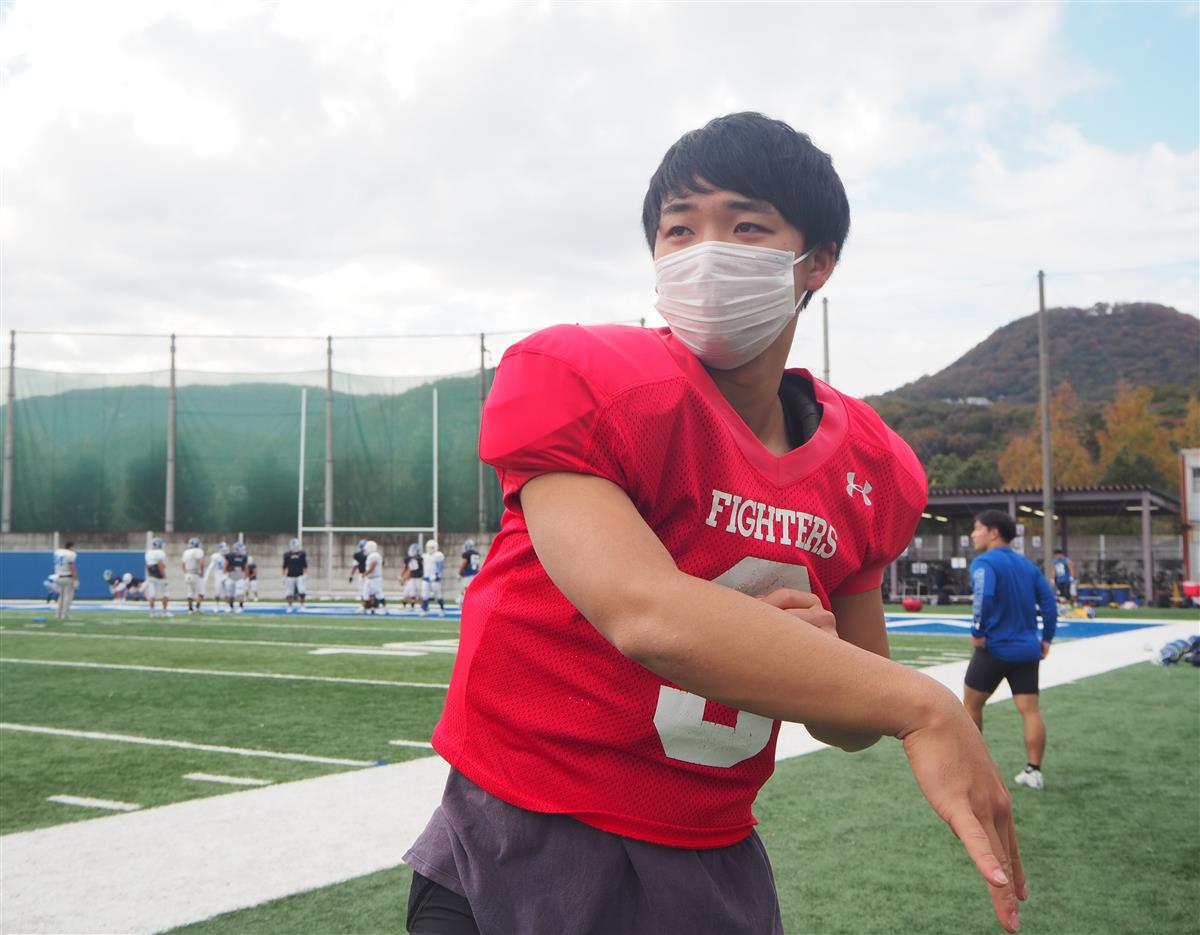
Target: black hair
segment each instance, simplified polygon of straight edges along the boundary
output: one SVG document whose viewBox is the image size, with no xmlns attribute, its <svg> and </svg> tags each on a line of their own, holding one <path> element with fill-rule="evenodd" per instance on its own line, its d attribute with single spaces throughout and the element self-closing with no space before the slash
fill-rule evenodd
<svg viewBox="0 0 1200 935">
<path fill-rule="evenodd" d="M 989 509 L 981 512 L 975 516 L 975 521 L 986 528 L 996 530 L 1004 542 L 1009 544 L 1016 536 L 1016 526 L 1014 520 L 1005 512 L 994 509 Z"/>
<path fill-rule="evenodd" d="M 711 186 L 772 203 L 782 217 L 804 234 L 805 248 L 831 246 L 839 258 L 850 226 L 848 199 L 830 156 L 816 147 L 808 136 L 785 123 L 754 112 L 740 112 L 713 119 L 702 128 L 688 132 L 669 148 L 651 179 L 643 204 L 642 221 L 647 243 L 653 252 L 663 204 L 670 197 L 684 197 L 688 192 L 707 193 Z"/>
<path fill-rule="evenodd" d="M 74 541 L 67 541 L 64 547 L 67 549 L 72 549 L 74 545 Z"/>
</svg>

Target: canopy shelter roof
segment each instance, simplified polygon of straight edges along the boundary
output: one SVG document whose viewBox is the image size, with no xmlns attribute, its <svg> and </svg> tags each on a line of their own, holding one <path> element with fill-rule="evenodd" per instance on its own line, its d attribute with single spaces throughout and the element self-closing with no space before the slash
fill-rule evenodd
<svg viewBox="0 0 1200 935">
<path fill-rule="evenodd" d="M 1154 488 L 1135 485 L 1102 485 L 1087 487 L 1057 487 L 1054 491 L 1054 504 L 1057 517 L 1084 516 L 1110 516 L 1123 511 L 1140 512 L 1147 505 L 1151 513 L 1180 515 L 1180 503 L 1178 499 Z M 942 517 L 969 520 L 983 509 L 996 508 L 1006 510 L 1018 520 L 1022 513 L 1040 515 L 1043 506 L 1042 489 L 934 488 L 929 493 L 927 512 Z"/>
<path fill-rule="evenodd" d="M 1155 514 L 1180 516 L 1180 500 L 1152 487 L 1133 485 L 1101 485 L 1089 487 L 1056 487 L 1053 493 L 1057 543 L 1066 547 L 1069 517 L 1139 515 L 1143 561 L 1142 597 L 1149 603 L 1153 595 L 1153 583 L 1151 541 L 1151 518 Z M 975 515 L 986 509 L 1001 509 L 1019 522 L 1027 522 L 1044 516 L 1041 488 L 1000 489 L 978 488 L 935 489 L 930 490 L 924 519 L 939 524 L 949 524 L 950 531 L 969 530 Z M 895 587 L 895 569 L 893 564 L 893 591 Z"/>
</svg>

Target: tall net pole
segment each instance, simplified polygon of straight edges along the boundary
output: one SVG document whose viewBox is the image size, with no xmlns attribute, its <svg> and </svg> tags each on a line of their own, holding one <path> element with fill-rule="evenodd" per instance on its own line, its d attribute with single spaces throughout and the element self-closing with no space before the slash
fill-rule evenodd
<svg viewBox="0 0 1200 935">
<path fill-rule="evenodd" d="M 167 430 L 166 474 L 164 516 L 164 532 L 169 533 L 175 532 L 175 479 L 176 457 L 176 335 L 170 334 L 170 353 Z"/>
<path fill-rule="evenodd" d="M 434 385 L 433 392 L 433 523 L 433 538 L 438 539 L 438 528 L 438 388 Z"/>
<path fill-rule="evenodd" d="M 487 508 L 485 490 L 485 472 L 482 460 L 477 460 L 477 486 L 478 510 L 477 531 L 481 537 L 487 527 Z M 480 332 L 479 395 L 479 424 L 482 429 L 483 409 L 485 404 L 486 390 L 486 356 L 485 334 Z"/>
<path fill-rule="evenodd" d="M 830 378 L 830 360 L 829 337 L 828 308 L 828 299 L 824 297 L 822 299 L 823 313 L 822 317 L 823 325 L 823 347 L 824 351 L 823 360 L 823 380 L 828 385 Z"/>
<path fill-rule="evenodd" d="M 301 388 L 300 417 L 299 458 L 298 467 L 297 538 L 301 538 L 303 533 L 305 464 L 306 422 L 307 404 L 307 388 Z"/>
<path fill-rule="evenodd" d="M 11 533 L 11 513 L 13 470 L 14 425 L 15 381 L 15 329 L 10 334 L 10 350 L 8 380 L 6 395 L 6 411 L 3 455 L 4 461 L 4 471 L 2 491 L 0 495 L 0 532 Z"/>
<path fill-rule="evenodd" d="M 324 526 L 333 527 L 333 399 L 332 336 L 327 336 L 327 347 L 325 429 L 325 487 Z M 328 593 L 332 593 L 333 585 L 332 573 L 334 557 L 334 541 L 332 532 L 326 532 L 326 564 L 327 580 L 326 589 Z"/>
</svg>

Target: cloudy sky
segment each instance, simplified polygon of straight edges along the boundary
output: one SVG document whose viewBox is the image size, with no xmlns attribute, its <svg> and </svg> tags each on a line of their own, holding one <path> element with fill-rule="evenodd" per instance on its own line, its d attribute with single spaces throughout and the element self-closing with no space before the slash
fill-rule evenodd
<svg viewBox="0 0 1200 935">
<path fill-rule="evenodd" d="M 5 0 L 0 34 L 2 328 L 18 331 L 18 367 L 131 372 L 166 366 L 164 339 L 84 337 L 81 332 L 178 333 L 181 368 L 286 372 L 324 367 L 324 335 L 334 334 L 337 370 L 390 375 L 468 370 L 478 364 L 478 331 L 488 331 L 489 364 L 521 332 L 560 322 L 660 321 L 654 312 L 652 268 L 638 219 L 645 186 L 663 152 L 679 135 L 724 112 L 755 109 L 789 121 L 832 155 L 851 197 L 852 227 L 843 262 L 828 286 L 833 383 L 856 396 L 884 391 L 948 364 L 1001 325 L 1037 309 L 1036 271 L 1045 269 L 1048 305 L 1149 300 L 1200 313 L 1200 14 L 1193 3 L 439 3 Z M 821 302 L 813 301 L 800 326 L 791 362 L 821 372 Z M 467 338 L 405 339 L 378 336 L 467 334 Z"/>
</svg>

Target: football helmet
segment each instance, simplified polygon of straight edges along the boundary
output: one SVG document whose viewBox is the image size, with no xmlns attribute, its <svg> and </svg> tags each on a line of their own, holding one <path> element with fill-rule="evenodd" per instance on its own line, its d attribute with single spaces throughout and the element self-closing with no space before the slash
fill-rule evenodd
<svg viewBox="0 0 1200 935">
<path fill-rule="evenodd" d="M 245 542 L 239 541 L 234 544 L 234 549 L 237 554 L 246 554 L 246 547 Z"/>
<path fill-rule="evenodd" d="M 464 551 L 468 551 L 474 549 L 475 545 L 474 541 L 472 539 L 468 539 L 464 541 L 463 546 Z"/>
<path fill-rule="evenodd" d="M 432 555 L 438 551 L 438 544 L 436 540 L 432 539 L 425 542 L 425 553 Z"/>
<path fill-rule="evenodd" d="M 151 541 L 151 548 L 156 549 L 162 549 L 164 546 L 164 540 L 160 537 L 154 537 Z"/>
<path fill-rule="evenodd" d="M 111 569 L 105 569 L 102 574 L 103 580 L 107 583 L 111 582 L 113 578 L 113 574 Z"/>
<path fill-rule="evenodd" d="M 131 583 L 133 579 L 132 572 L 127 572 L 122 575 L 121 582 L 127 585 Z"/>
<path fill-rule="evenodd" d="M 360 539 L 357 543 L 357 549 L 361 551 L 365 549 L 368 544 L 368 540 L 364 539 Z"/>
<path fill-rule="evenodd" d="M 296 538 L 291 538 L 288 542 L 289 549 L 294 551 L 299 549 L 300 545 L 300 540 Z"/>
<path fill-rule="evenodd" d="M 365 543 L 365 550 L 368 554 L 375 553 L 379 552 L 379 548 L 377 543 L 373 540 L 370 540 Z"/>
<path fill-rule="evenodd" d="M 201 540 L 196 537 L 190 537 L 187 542 L 188 546 L 192 548 L 201 548 Z"/>
<path fill-rule="evenodd" d="M 227 553 L 229 550 L 227 543 L 222 540 L 218 545 L 218 550 L 222 553 Z"/>
<path fill-rule="evenodd" d="M 412 557 L 417 557 L 420 553 L 420 547 L 417 543 L 413 543 L 408 546 L 408 555 Z"/>
</svg>

